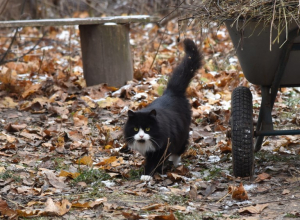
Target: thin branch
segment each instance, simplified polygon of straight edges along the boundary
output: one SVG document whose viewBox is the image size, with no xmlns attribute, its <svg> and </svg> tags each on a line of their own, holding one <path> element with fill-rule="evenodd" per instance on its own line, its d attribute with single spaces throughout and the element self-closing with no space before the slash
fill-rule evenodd
<svg viewBox="0 0 300 220">
<path fill-rule="evenodd" d="M 34 50 L 35 50 L 35 49 L 38 45 L 43 39 L 47 32 L 46 30 L 43 34 L 43 35 L 32 48 L 25 53 L 23 55 L 13 59 L 0 61 L 0 65 L 2 65 L 9 62 L 13 62 L 17 61 L 30 53 Z"/>
<path fill-rule="evenodd" d="M 15 33 L 12 39 L 8 48 L 3 55 L 0 61 L 0 65 L 1 65 L 6 62 L 3 60 L 5 59 L 9 51 L 10 51 L 13 44 L 15 40 L 18 33 L 18 28 L 16 28 Z"/>
<path fill-rule="evenodd" d="M 162 38 L 156 52 L 152 62 L 150 66 L 149 71 L 151 70 L 156 58 L 161 45 L 163 41 L 164 35 L 166 31 L 167 28 L 166 27 L 163 33 Z"/>
</svg>

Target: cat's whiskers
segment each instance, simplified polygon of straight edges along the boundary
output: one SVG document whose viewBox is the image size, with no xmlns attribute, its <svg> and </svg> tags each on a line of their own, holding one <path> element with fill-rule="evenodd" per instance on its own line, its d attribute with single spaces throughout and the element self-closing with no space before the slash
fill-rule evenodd
<svg viewBox="0 0 300 220">
<path fill-rule="evenodd" d="M 150 138 L 151 141 L 156 144 L 159 149 L 160 147 L 160 145 L 152 138 Z"/>
</svg>

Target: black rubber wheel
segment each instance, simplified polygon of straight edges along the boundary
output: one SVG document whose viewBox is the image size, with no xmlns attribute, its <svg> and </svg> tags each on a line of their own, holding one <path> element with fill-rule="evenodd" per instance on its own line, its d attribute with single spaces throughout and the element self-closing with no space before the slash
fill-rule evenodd
<svg viewBox="0 0 300 220">
<path fill-rule="evenodd" d="M 240 86 L 234 89 L 232 94 L 231 105 L 231 119 L 232 141 L 232 148 L 233 168 L 234 176 L 239 177 L 245 177 L 252 176 L 253 172 L 254 162 L 254 157 L 253 134 L 253 117 L 252 96 L 251 92 L 248 88 Z"/>
</svg>

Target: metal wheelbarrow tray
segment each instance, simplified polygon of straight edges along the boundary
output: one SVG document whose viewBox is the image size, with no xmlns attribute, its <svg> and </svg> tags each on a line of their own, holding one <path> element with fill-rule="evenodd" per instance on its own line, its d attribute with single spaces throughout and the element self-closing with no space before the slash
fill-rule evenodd
<svg viewBox="0 0 300 220">
<path fill-rule="evenodd" d="M 272 49 L 270 52 L 270 26 L 265 26 L 264 22 L 259 23 L 252 21 L 243 27 L 244 23 L 240 21 L 232 26 L 233 21 L 225 21 L 228 30 L 246 79 L 253 84 L 261 86 L 262 99 L 256 129 L 253 128 L 253 123 L 252 94 L 248 87 L 239 87 L 235 88 L 232 94 L 231 124 L 232 136 L 233 170 L 235 176 L 242 177 L 252 176 L 254 168 L 254 152 L 260 151 L 264 136 L 289 135 L 300 134 L 300 130 L 274 130 L 273 126 L 271 113 L 273 108 L 277 93 L 280 87 L 293 87 L 300 86 L 300 30 L 296 23 L 289 23 L 288 38 L 287 40 L 285 28 L 278 37 L 278 43 L 272 45 Z M 272 34 L 274 40 L 278 35 L 278 30 L 273 27 Z M 255 144 L 252 143 L 255 137 Z"/>
</svg>

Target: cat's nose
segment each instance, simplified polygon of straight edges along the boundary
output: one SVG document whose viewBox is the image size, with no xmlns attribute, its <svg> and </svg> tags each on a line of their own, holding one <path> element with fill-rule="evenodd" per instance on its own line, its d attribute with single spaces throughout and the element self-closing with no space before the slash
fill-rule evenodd
<svg viewBox="0 0 300 220">
<path fill-rule="evenodd" d="M 140 135 L 141 138 L 145 137 L 143 136 L 145 135 Z"/>
</svg>

